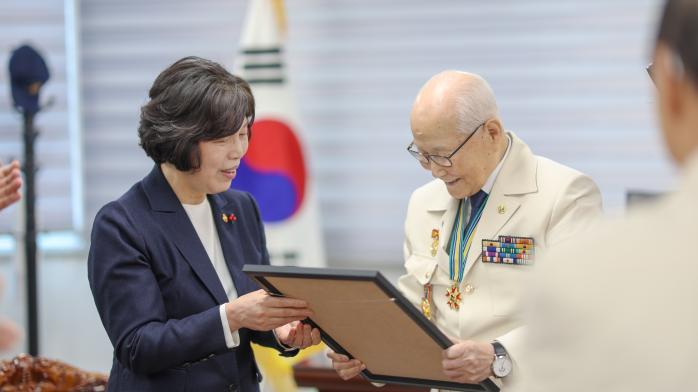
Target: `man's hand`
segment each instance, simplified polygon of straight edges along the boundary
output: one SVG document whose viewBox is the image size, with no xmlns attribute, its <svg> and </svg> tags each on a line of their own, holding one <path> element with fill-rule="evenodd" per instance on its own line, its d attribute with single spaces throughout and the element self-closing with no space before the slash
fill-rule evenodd
<svg viewBox="0 0 698 392">
<path fill-rule="evenodd" d="M 367 367 L 360 361 L 356 359 L 350 360 L 346 355 L 339 354 L 332 352 L 328 352 L 327 355 L 328 358 L 332 359 L 332 365 L 335 370 L 338 374 L 343 380 L 348 380 L 358 375 L 362 371 Z"/>
<path fill-rule="evenodd" d="M 297 321 L 313 316 L 312 312 L 308 307 L 307 302 L 303 300 L 270 296 L 265 290 L 258 290 L 239 297 L 231 302 L 227 303 L 225 308 L 228 321 L 231 331 L 235 331 L 241 328 L 246 328 L 259 331 L 268 331 L 292 322 Z"/>
<path fill-rule="evenodd" d="M 310 327 L 311 325 L 301 323 L 295 320 L 294 322 L 284 325 L 275 329 L 276 335 L 281 343 L 290 347 L 303 349 L 313 345 L 318 345 L 321 341 L 319 329 Z"/>
<path fill-rule="evenodd" d="M 9 164 L 0 166 L 0 210 L 1 210 L 18 201 L 21 197 L 20 188 L 22 184 L 22 180 L 20 174 L 20 167 L 18 161 L 14 160 Z"/>
<path fill-rule="evenodd" d="M 467 340 L 465 341 L 460 341 L 443 351 L 443 356 L 442 367 L 444 374 L 454 381 L 461 383 L 467 383 L 471 384 L 478 383 L 493 375 L 491 368 L 494 358 L 494 347 L 489 343 L 484 343 Z"/>
</svg>

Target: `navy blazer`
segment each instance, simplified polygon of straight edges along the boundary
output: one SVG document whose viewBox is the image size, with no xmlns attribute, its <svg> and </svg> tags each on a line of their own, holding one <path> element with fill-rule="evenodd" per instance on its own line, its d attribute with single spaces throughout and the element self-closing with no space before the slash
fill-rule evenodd
<svg viewBox="0 0 698 392">
<path fill-rule="evenodd" d="M 228 301 L 222 285 L 188 216 L 157 165 L 144 179 L 137 183 L 119 199 L 104 206 L 96 216 L 93 227 L 88 262 L 88 278 L 97 309 L 114 349 L 114 358 L 109 380 L 109 391 L 257 391 L 261 377 L 255 362 L 250 342 L 282 350 L 272 333 L 239 329 L 240 345 L 232 350 L 226 347 L 219 306 Z M 244 264 L 269 264 L 264 232 L 257 206 L 250 194 L 233 190 L 208 196 L 225 259 L 239 296 L 258 289 L 257 285 L 240 271 Z M 224 223 L 221 214 L 234 214 L 238 219 Z M 295 351 L 283 355 L 295 355 Z"/>
</svg>

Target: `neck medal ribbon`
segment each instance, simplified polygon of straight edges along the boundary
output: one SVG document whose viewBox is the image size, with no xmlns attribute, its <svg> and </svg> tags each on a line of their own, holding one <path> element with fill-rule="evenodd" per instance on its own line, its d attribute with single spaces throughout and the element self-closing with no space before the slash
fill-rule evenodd
<svg viewBox="0 0 698 392">
<path fill-rule="evenodd" d="M 476 228 L 486 204 L 488 196 L 485 198 L 477 210 L 472 212 L 473 216 L 467 228 L 465 228 L 466 222 L 466 214 L 465 199 L 462 200 L 459 206 L 457 219 L 455 223 L 450 249 L 450 266 L 449 270 L 452 283 L 451 287 L 446 291 L 447 303 L 452 310 L 459 310 L 460 305 L 462 298 L 459 286 L 463 278 L 463 274 L 468 254 L 475 234 Z"/>
</svg>

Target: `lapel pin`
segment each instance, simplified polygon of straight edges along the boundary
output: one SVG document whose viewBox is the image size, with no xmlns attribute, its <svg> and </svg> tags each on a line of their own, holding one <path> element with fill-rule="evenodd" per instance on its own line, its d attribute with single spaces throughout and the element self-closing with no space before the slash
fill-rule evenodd
<svg viewBox="0 0 698 392">
<path fill-rule="evenodd" d="M 432 240 L 431 249 L 431 256 L 434 257 L 436 256 L 438 250 L 439 240 L 439 230 L 437 229 L 433 229 L 431 235 Z"/>
<path fill-rule="evenodd" d="M 228 215 L 224 213 L 222 215 L 222 219 L 224 223 L 233 222 L 237 221 L 237 218 L 234 213 L 233 215 L 232 213 Z"/>
<path fill-rule="evenodd" d="M 499 214 L 504 214 L 506 211 L 506 206 L 504 204 L 500 204 L 499 206 L 498 204 L 497 210 Z"/>
</svg>

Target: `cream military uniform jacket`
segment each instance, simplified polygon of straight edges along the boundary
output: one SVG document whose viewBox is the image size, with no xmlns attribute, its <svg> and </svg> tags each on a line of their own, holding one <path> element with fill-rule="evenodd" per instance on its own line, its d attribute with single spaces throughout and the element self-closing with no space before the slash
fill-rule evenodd
<svg viewBox="0 0 698 392">
<path fill-rule="evenodd" d="M 694 375 L 698 350 L 698 260 L 694 246 L 698 237 L 698 151 L 682 168 L 680 185 L 676 191 L 657 201 L 631 210 L 626 218 L 601 224 L 588 234 L 550 250 L 536 274 L 531 300 L 537 305 L 531 308 L 529 338 L 521 354 L 526 377 L 526 392 L 623 392 L 698 391 L 698 378 Z"/>
<path fill-rule="evenodd" d="M 511 374 L 503 379 L 503 391 L 515 379 L 517 371 L 517 354 L 523 336 L 522 297 L 527 279 L 535 267 L 535 262 L 541 250 L 573 236 L 597 218 L 601 211 L 601 198 L 598 188 L 590 178 L 577 171 L 532 153 L 528 146 L 512 132 L 507 132 L 511 140 L 510 149 L 495 180 L 475 233 L 460 286 L 462 297 L 459 310 L 449 309 L 446 292 L 452 284 L 449 274 L 449 243 L 460 200 L 451 197 L 443 181 L 436 179 L 417 189 L 411 196 L 406 217 L 404 251 L 406 273 L 398 280 L 398 287 L 411 303 L 420 309 L 425 293 L 425 285 L 432 286 L 431 310 L 435 324 L 451 338 L 489 342 L 497 339 L 504 345 L 515 365 Z M 533 265 L 499 264 L 482 262 L 482 239 L 497 239 L 499 236 L 533 237 L 535 246 Z"/>
</svg>

